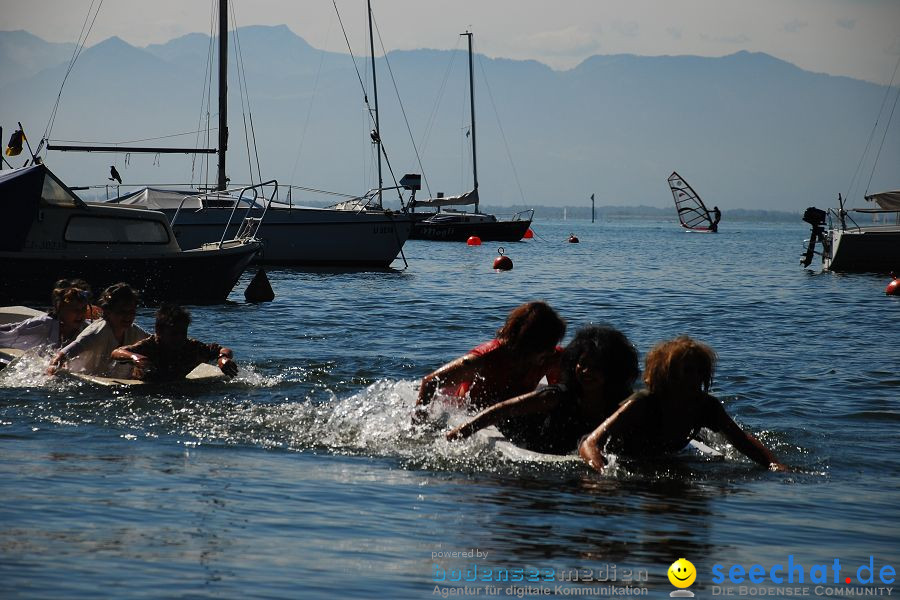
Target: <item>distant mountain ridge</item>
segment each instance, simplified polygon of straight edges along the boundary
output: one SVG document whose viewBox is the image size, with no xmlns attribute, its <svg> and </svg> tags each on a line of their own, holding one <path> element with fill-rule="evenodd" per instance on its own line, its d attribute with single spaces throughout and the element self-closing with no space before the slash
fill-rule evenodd
<svg viewBox="0 0 900 600">
<path fill-rule="evenodd" d="M 590 57 L 572 69 L 558 72 L 538 62 L 478 57 L 476 64 L 476 102 L 480 191 L 484 204 L 572 206 L 595 193 L 598 205 L 671 205 L 665 177 L 677 169 L 708 203 L 727 209 L 800 211 L 808 205 L 833 206 L 838 192 L 846 193 L 887 88 L 855 79 L 808 72 L 770 55 L 743 51 L 724 57 L 607 55 Z M 357 194 L 374 185 L 368 118 L 354 65 L 348 55 L 317 50 L 284 26 L 252 26 L 237 30 L 251 109 L 241 102 L 235 67 L 230 69 L 229 175 L 234 182 L 247 180 L 248 159 L 243 128 L 252 119 L 263 176 L 310 187 Z M 196 130 L 215 122 L 215 109 L 201 104 L 207 82 L 217 83 L 205 73 L 210 37 L 192 34 L 140 49 L 113 37 L 84 50 L 66 84 L 51 138 L 125 143 Z M 397 176 L 420 170 L 394 90 L 395 81 L 432 192 L 458 193 L 469 188 L 467 78 L 462 51 L 424 50 L 388 52 L 389 72 L 383 57 L 378 60 L 382 136 Z M 31 140 L 37 140 L 47 121 L 74 45 L 48 43 L 26 32 L 0 31 L 0 122 L 6 133 L 22 120 Z M 103 182 L 109 165 L 116 163 L 127 183 L 175 183 L 199 179 L 200 163 L 178 155 L 138 156 L 50 153 L 47 164 L 73 185 Z M 900 136 L 893 122 L 869 191 L 898 187 L 900 180 L 888 166 L 900 164 Z M 216 145 L 214 132 L 151 142 L 160 145 Z M 369 80 L 368 66 L 358 56 L 360 77 Z M 447 95 L 437 104 L 442 85 Z M 862 203 L 858 190 L 850 200 Z"/>
</svg>

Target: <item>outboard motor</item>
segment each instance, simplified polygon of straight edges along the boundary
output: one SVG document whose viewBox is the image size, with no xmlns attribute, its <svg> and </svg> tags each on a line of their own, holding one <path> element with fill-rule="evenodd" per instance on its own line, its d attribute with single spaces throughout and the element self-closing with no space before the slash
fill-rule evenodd
<svg viewBox="0 0 900 600">
<path fill-rule="evenodd" d="M 811 264 L 815 250 L 815 245 L 818 240 L 822 243 L 823 251 L 827 251 L 827 241 L 824 234 L 827 215 L 826 211 L 813 207 L 808 207 L 805 211 L 802 220 L 810 224 L 812 228 L 808 246 L 804 256 L 801 260 L 801 264 L 806 268 Z"/>
</svg>

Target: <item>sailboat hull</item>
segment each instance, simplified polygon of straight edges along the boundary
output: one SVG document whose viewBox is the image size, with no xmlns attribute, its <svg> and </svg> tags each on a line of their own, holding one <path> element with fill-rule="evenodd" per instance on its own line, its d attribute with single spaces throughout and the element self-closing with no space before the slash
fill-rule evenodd
<svg viewBox="0 0 900 600">
<path fill-rule="evenodd" d="M 830 232 L 832 255 L 826 256 L 823 265 L 826 270 L 838 272 L 868 272 L 883 273 L 900 272 L 900 226 L 873 226 L 845 230 L 835 229 Z"/>
<path fill-rule="evenodd" d="M 255 259 L 257 263 L 281 265 L 359 267 L 386 268 L 397 258 L 405 241 L 409 238 L 412 227 L 412 220 L 404 214 L 386 214 L 382 212 L 346 211 L 301 207 L 297 208 L 270 208 L 256 234 L 263 244 L 262 250 Z M 179 245 L 184 248 L 197 248 L 204 243 L 219 240 L 231 214 L 231 208 L 205 208 L 199 211 L 181 211 L 173 226 Z M 235 235 L 247 210 L 238 210 L 225 237 Z M 167 208 L 164 212 L 171 218 L 175 212 Z"/>
<path fill-rule="evenodd" d="M 258 249 L 258 243 L 234 243 L 233 247 L 213 250 L 208 249 L 144 256 L 101 256 L 87 252 L 53 256 L 46 252 L 0 252 L 0 261 L 4 264 L 3 275 L 0 279 L 0 304 L 46 304 L 55 282 L 63 278 L 80 278 L 90 282 L 97 291 L 119 282 L 128 282 L 140 289 L 142 302 L 149 305 L 165 302 L 200 305 L 223 303 Z"/>
<path fill-rule="evenodd" d="M 410 239 L 437 241 L 465 241 L 472 236 L 477 236 L 483 241 L 495 241 L 512 242 L 521 240 L 531 225 L 531 220 L 483 222 L 432 222 L 428 219 L 416 222 L 413 226 Z"/>
</svg>

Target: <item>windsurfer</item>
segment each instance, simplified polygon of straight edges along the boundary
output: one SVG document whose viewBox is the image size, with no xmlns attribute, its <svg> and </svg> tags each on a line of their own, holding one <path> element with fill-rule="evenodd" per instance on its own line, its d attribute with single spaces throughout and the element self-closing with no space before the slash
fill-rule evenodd
<svg viewBox="0 0 900 600">
<path fill-rule="evenodd" d="M 711 229 L 713 231 L 717 231 L 717 226 L 721 219 L 721 211 L 717 206 L 713 206 L 713 215 Z"/>
</svg>

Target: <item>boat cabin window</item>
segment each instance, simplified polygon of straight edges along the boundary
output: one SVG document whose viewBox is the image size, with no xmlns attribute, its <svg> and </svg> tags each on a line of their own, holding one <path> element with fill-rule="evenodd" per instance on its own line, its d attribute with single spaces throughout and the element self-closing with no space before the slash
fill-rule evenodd
<svg viewBox="0 0 900 600">
<path fill-rule="evenodd" d="M 169 240 L 168 230 L 162 222 L 148 220 L 136 219 L 82 216 L 74 216 L 69 220 L 65 233 L 65 240 L 69 242 L 104 243 L 136 243 L 167 244 Z"/>
<path fill-rule="evenodd" d="M 80 204 L 78 199 L 56 179 L 48 174 L 45 174 L 42 188 L 41 199 L 42 203 L 51 205 L 75 207 Z"/>
</svg>

